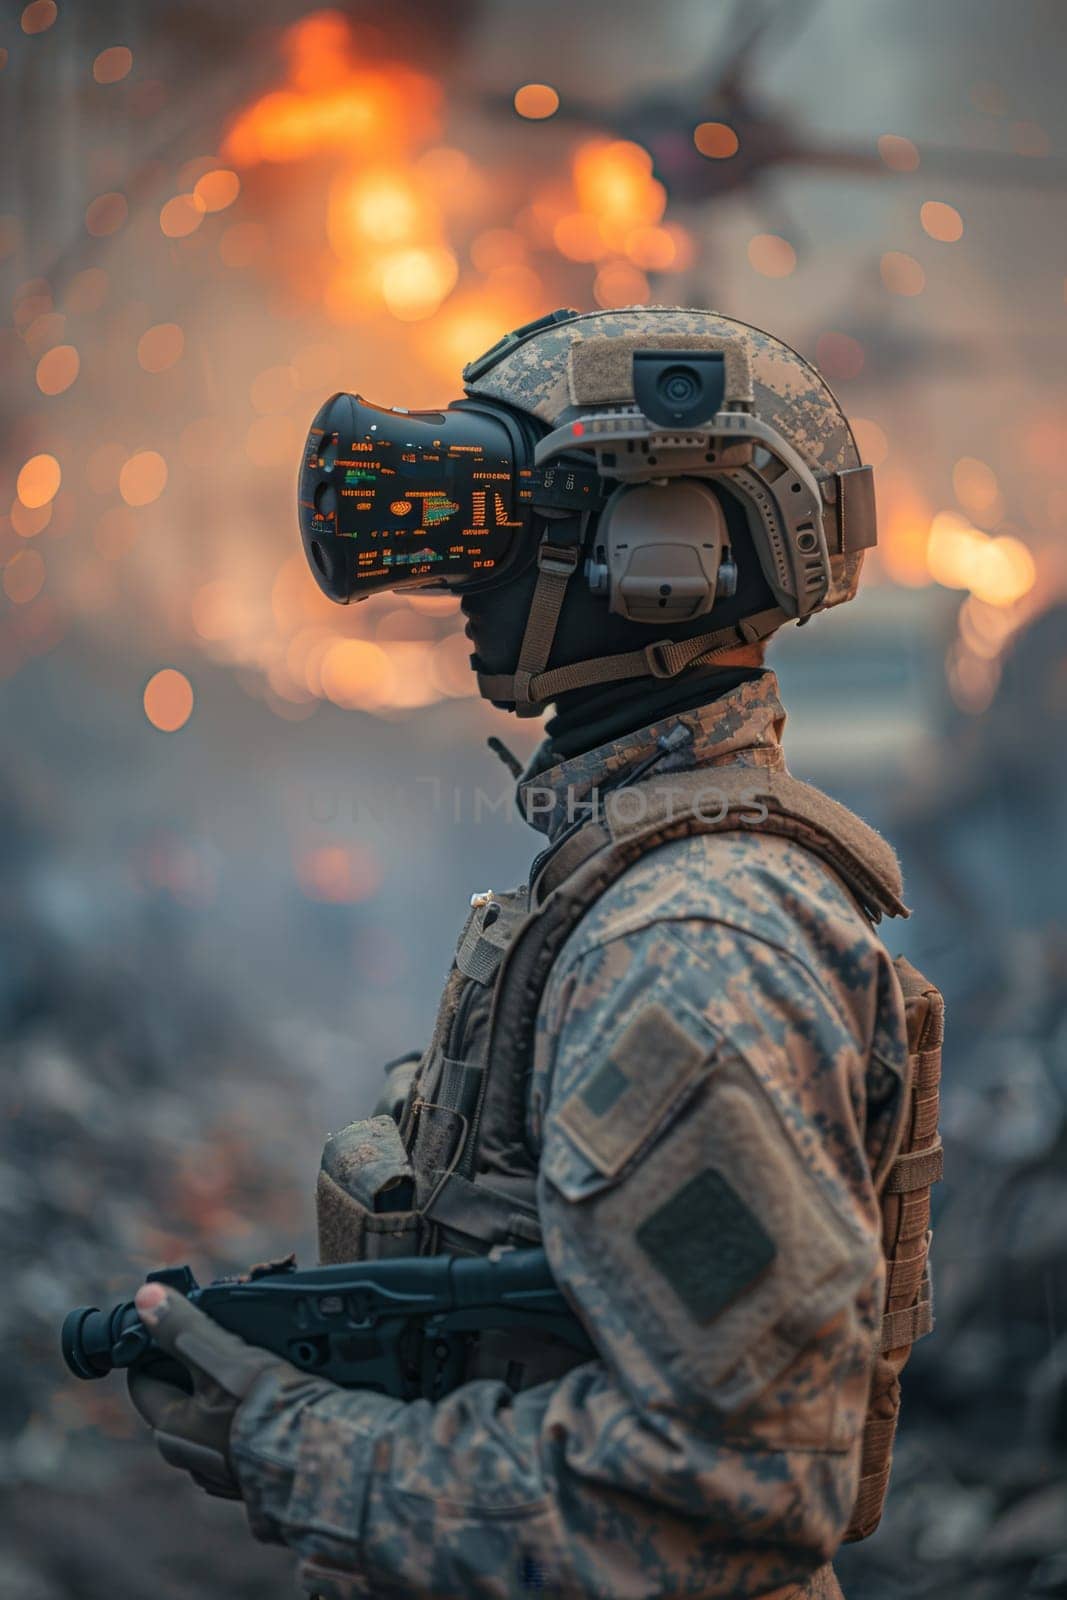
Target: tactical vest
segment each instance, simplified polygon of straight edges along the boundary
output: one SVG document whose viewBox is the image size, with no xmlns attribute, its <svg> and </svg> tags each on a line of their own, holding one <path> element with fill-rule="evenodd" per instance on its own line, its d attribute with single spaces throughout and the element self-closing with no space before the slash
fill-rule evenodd
<svg viewBox="0 0 1067 1600">
<path fill-rule="evenodd" d="M 476 896 L 459 940 L 429 1048 L 399 1068 L 407 1093 L 382 1107 L 385 1114 L 352 1125 L 326 1143 L 318 1189 L 320 1256 L 326 1262 L 418 1253 L 478 1254 L 500 1246 L 531 1247 L 542 1240 L 535 1197 L 539 1152 L 527 1143 L 527 1107 L 536 1016 L 553 962 L 584 915 L 627 868 L 664 842 L 700 834 L 752 831 L 788 838 L 813 853 L 845 885 L 870 921 L 904 913 L 897 860 L 886 842 L 835 800 L 783 773 L 734 765 L 648 778 L 619 793 L 601 817 L 571 829 L 538 860 L 528 889 Z M 942 996 L 905 959 L 894 962 L 907 1016 L 908 1063 L 890 1134 L 870 1161 L 880 1203 L 887 1278 L 881 1336 L 874 1354 L 859 1486 L 846 1540 L 864 1538 L 877 1526 L 885 1499 L 900 1398 L 899 1376 L 914 1341 L 933 1327 L 928 1258 L 931 1185 L 942 1175 L 937 1120 L 943 1013 Z M 502 1335 L 475 1348 L 468 1376 L 498 1376 L 518 1390 L 560 1375 L 576 1362 L 573 1350 L 539 1341 L 536 1350 Z"/>
</svg>

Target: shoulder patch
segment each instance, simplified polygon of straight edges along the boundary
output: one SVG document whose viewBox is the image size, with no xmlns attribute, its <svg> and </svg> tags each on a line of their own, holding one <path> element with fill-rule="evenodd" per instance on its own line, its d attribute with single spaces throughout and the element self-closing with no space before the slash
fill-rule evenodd
<svg viewBox="0 0 1067 1600">
<path fill-rule="evenodd" d="M 658 1002 L 645 1007 L 623 1032 L 608 1055 L 576 1091 L 559 1108 L 558 1120 L 572 1142 L 605 1176 L 614 1176 L 625 1166 L 691 1084 L 709 1054 Z"/>
<path fill-rule="evenodd" d="M 711 1166 L 687 1182 L 635 1230 L 636 1241 L 699 1323 L 711 1322 L 769 1269 L 777 1253 L 776 1245 L 762 1223 L 727 1180 Z"/>
</svg>

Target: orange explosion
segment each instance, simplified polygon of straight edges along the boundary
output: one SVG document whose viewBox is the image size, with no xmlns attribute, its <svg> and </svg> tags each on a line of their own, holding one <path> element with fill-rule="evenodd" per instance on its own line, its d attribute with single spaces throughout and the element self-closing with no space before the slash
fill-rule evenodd
<svg viewBox="0 0 1067 1600">
<path fill-rule="evenodd" d="M 237 165 L 247 167 L 263 162 L 288 162 L 334 150 L 350 156 L 382 148 L 408 146 L 431 133 L 436 123 L 440 100 L 439 86 L 423 75 L 398 65 L 362 65 L 357 58 L 358 37 L 342 13 L 326 10 L 308 16 L 289 29 L 282 40 L 289 68 L 286 86 L 264 95 L 235 117 L 223 144 L 224 154 Z"/>
</svg>

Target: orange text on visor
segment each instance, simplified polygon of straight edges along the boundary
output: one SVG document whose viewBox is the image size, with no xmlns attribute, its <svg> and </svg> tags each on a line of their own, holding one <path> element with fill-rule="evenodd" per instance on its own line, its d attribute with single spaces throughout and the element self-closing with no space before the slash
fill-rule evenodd
<svg viewBox="0 0 1067 1600">
<path fill-rule="evenodd" d="M 559 516 L 594 508 L 601 488 L 596 473 L 580 467 L 532 468 L 534 429 L 508 413 L 463 400 L 436 412 L 407 412 L 379 407 L 343 392 L 328 400 L 314 419 L 303 459 L 298 493 L 301 534 L 310 566 L 323 592 L 342 604 L 381 590 L 420 587 L 467 589 L 497 580 L 532 556 L 535 511 Z"/>
</svg>

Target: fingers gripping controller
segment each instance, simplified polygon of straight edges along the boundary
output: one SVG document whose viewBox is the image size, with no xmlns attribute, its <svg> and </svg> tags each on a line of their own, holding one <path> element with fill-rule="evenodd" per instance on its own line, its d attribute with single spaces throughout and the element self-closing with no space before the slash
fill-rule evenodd
<svg viewBox="0 0 1067 1600">
<path fill-rule="evenodd" d="M 159 1452 L 168 1464 L 189 1472 L 197 1484 L 215 1497 L 240 1498 L 240 1489 L 230 1461 L 230 1435 L 237 1408 L 260 1376 L 283 1365 L 273 1353 L 251 1346 L 213 1321 L 182 1295 L 155 1283 L 148 1283 L 138 1291 L 134 1305 L 157 1345 L 189 1374 L 191 1393 L 135 1366 L 130 1370 L 128 1384 L 131 1403 L 152 1431 Z"/>
</svg>

